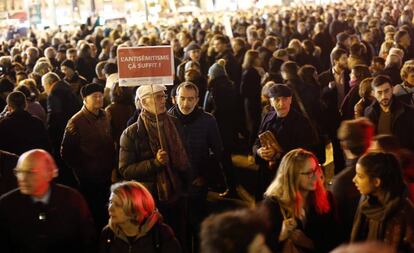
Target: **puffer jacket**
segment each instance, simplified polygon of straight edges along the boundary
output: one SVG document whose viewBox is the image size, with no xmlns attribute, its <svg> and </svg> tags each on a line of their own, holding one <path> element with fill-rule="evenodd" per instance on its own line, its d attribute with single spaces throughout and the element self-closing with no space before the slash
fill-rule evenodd
<svg viewBox="0 0 414 253">
<path fill-rule="evenodd" d="M 165 166 L 160 163 L 156 160 L 156 154 L 153 153 L 150 146 L 149 137 L 143 121 L 139 116 L 137 121 L 126 129 L 123 132 L 120 139 L 119 162 L 119 166 L 118 166 L 120 174 L 125 180 L 135 180 L 145 185 L 145 186 L 151 193 L 154 199 L 158 199 L 158 195 L 156 185 L 158 173 L 165 169 Z M 179 124 L 176 118 L 172 118 L 178 130 L 180 129 Z"/>
</svg>

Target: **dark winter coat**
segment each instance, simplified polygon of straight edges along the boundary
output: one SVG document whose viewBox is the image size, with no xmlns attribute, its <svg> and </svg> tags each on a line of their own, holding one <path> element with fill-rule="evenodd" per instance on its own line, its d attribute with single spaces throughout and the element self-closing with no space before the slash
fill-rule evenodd
<svg viewBox="0 0 414 253">
<path fill-rule="evenodd" d="M 43 149 L 51 152 L 51 147 L 46 129 L 42 121 L 36 117 L 32 116 L 29 112 L 21 110 L 13 111 L 0 121 L 0 149 L 19 155 L 29 150 L 37 148 Z"/>
<path fill-rule="evenodd" d="M 120 142 L 119 161 L 119 171 L 122 177 L 127 180 L 135 180 L 145 185 L 145 186 L 151 193 L 154 199 L 158 199 L 158 195 L 156 185 L 158 173 L 165 169 L 165 166 L 158 162 L 155 155 L 151 149 L 149 141 L 149 137 L 143 121 L 140 116 L 136 122 L 124 130 L 121 136 Z M 179 128 L 177 119 L 173 118 L 173 120 L 178 128 Z"/>
<path fill-rule="evenodd" d="M 302 230 L 307 237 L 312 240 L 315 246 L 315 250 L 311 251 L 306 251 L 304 252 L 327 253 L 338 245 L 337 234 L 337 221 L 335 217 L 335 208 L 333 199 L 331 194 L 328 191 L 328 196 L 331 207 L 331 209 L 328 213 L 322 214 L 318 214 L 313 206 L 308 209 L 306 215 L 306 224 L 303 224 L 300 220 L 296 219 L 298 224 L 298 228 Z M 278 201 L 270 197 L 266 197 L 261 204 L 260 209 L 267 218 L 269 225 L 266 235 L 266 240 L 267 244 L 273 252 L 281 252 L 282 245 L 278 240 L 282 227 L 283 218 Z"/>
<path fill-rule="evenodd" d="M 205 178 L 209 172 L 208 163 L 210 149 L 218 160 L 221 158 L 223 151 L 223 147 L 217 123 L 215 119 L 211 114 L 207 113 L 202 110 L 197 108 L 189 115 L 191 118 L 187 117 L 179 112 L 178 106 L 174 106 L 169 110 L 169 114 L 177 118 L 180 123 L 180 126 L 184 135 L 184 140 L 188 149 L 188 155 L 190 160 L 191 166 L 190 181 L 192 182 L 195 178 L 200 177 Z"/>
<path fill-rule="evenodd" d="M 95 68 L 97 61 L 95 58 L 89 57 L 79 57 L 76 63 L 77 69 L 78 70 L 80 75 L 84 77 L 88 82 L 91 82 L 96 75 Z"/>
<path fill-rule="evenodd" d="M 221 54 L 217 54 L 215 58 L 216 60 L 223 59 L 227 62 L 226 63 L 225 67 L 228 77 L 229 75 L 230 81 L 231 79 L 238 88 L 240 86 L 241 76 L 242 72 L 241 67 L 237 62 L 231 50 L 227 50 Z"/>
<path fill-rule="evenodd" d="M 233 83 L 227 77 L 223 76 L 210 81 L 209 88 L 208 92 L 206 93 L 204 107 L 203 105 L 205 111 L 210 113 L 216 118 L 217 122 L 223 142 L 224 147 L 229 148 L 233 146 L 233 136 L 235 132 L 236 126 L 236 122 L 238 118 L 237 112 L 237 92 Z"/>
<path fill-rule="evenodd" d="M 332 136 L 336 136 L 336 132 L 339 127 L 341 121 L 341 117 L 339 109 L 340 105 L 338 101 L 338 92 L 336 86 L 332 87 L 329 87 L 329 83 L 335 81 L 332 68 L 324 72 L 319 75 L 319 81 L 322 87 L 321 97 L 322 105 L 323 103 L 324 113 L 325 117 L 323 118 L 324 124 L 328 132 Z M 349 70 L 344 70 L 342 80 L 343 80 L 342 84 L 344 87 L 344 96 L 348 93 L 350 89 L 349 84 Z"/>
<path fill-rule="evenodd" d="M 68 253 L 78 252 L 83 253 L 95 252 L 96 234 L 93 224 L 92 218 L 86 202 L 80 193 L 69 187 L 57 184 L 51 184 L 51 194 L 48 204 L 44 205 L 36 205 L 30 196 L 21 194 L 18 188 L 9 192 L 0 198 L 0 241 L 2 253 L 22 252 L 29 253 L 53 253 L 57 252 Z M 46 219 L 40 219 L 41 215 Z"/>
<path fill-rule="evenodd" d="M 259 134 L 269 130 L 273 133 L 283 150 L 283 154 L 284 154 L 296 148 L 303 148 L 308 149 L 315 142 L 311 127 L 308 120 L 303 116 L 295 110 L 291 109 L 287 116 L 283 118 L 278 118 L 276 111 L 270 111 L 264 118 L 262 122 L 258 132 Z M 253 147 L 253 153 L 257 155 L 257 150 L 261 147 L 259 139 L 257 139 Z M 255 157 L 259 163 L 265 162 L 258 156 Z"/>
<path fill-rule="evenodd" d="M 352 228 L 352 224 L 358 205 L 361 196 L 355 185 L 352 181 L 356 174 L 355 169 L 356 163 L 358 159 L 347 160 L 346 168 L 339 173 L 334 178 L 332 186 L 332 192 L 336 203 L 338 216 L 341 226 L 341 228 L 337 231 L 341 238 L 340 238 L 342 242 L 348 242 L 351 232 Z"/>
<path fill-rule="evenodd" d="M 115 146 L 110 130 L 110 123 L 104 111 L 100 109 L 98 116 L 94 115 L 84 107 L 69 120 L 62 143 L 61 154 L 63 159 L 74 171 L 80 181 L 85 180 L 92 180 L 96 182 L 109 182 L 111 177 L 112 169 L 116 167 Z"/>
<path fill-rule="evenodd" d="M 134 106 L 135 105 L 129 104 L 131 105 L 126 104 L 116 103 L 112 103 L 106 107 L 105 110 L 110 121 L 111 126 L 111 130 L 112 136 L 114 140 L 118 147 L 119 147 L 120 137 L 123 131 L 126 129 L 128 120 L 129 120 L 136 110 Z"/>
<path fill-rule="evenodd" d="M 169 226 L 161 222 L 157 224 L 144 236 L 134 240 L 131 244 L 127 239 L 116 236 L 109 226 L 106 226 L 103 230 L 101 234 L 99 248 L 99 253 L 178 253 L 182 252 L 178 241 L 175 237 L 173 232 Z"/>
<path fill-rule="evenodd" d="M 392 134 L 396 136 L 399 140 L 402 147 L 409 149 L 413 151 L 414 149 L 414 110 L 413 108 L 402 103 L 394 96 L 393 96 L 390 110 L 392 115 L 391 118 L 391 128 Z M 378 127 L 378 123 L 381 109 L 379 104 L 376 100 L 375 102 L 365 109 L 364 115 L 368 118 Z"/>
<path fill-rule="evenodd" d="M 0 150 L 0 196 L 9 191 L 16 188 L 17 186 L 17 181 L 15 176 L 13 170 L 16 166 L 19 157 L 17 155 L 7 152 Z"/>
<path fill-rule="evenodd" d="M 68 120 L 77 112 L 78 112 L 81 107 L 77 98 L 72 92 L 69 85 L 64 81 L 58 81 L 53 87 L 50 94 L 47 98 L 47 128 L 52 144 L 54 151 L 59 155 L 61 143 Z"/>
</svg>

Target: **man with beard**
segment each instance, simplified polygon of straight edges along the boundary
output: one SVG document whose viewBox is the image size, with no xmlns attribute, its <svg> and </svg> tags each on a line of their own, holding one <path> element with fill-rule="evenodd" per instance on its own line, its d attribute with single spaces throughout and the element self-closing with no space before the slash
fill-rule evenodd
<svg viewBox="0 0 414 253">
<path fill-rule="evenodd" d="M 189 220 L 191 229 L 191 233 L 194 239 L 197 239 L 197 235 L 199 229 L 199 225 L 205 216 L 207 192 L 208 191 L 206 179 L 207 173 L 210 173 L 209 167 L 209 161 L 210 151 L 214 154 L 214 158 L 218 161 L 221 157 L 223 152 L 223 147 L 217 123 L 214 117 L 210 114 L 197 107 L 199 99 L 199 91 L 197 86 L 190 82 L 183 82 L 177 88 L 177 94 L 175 99 L 176 105 L 169 110 L 169 114 L 175 117 L 180 121 L 184 134 L 187 147 L 190 152 L 188 152 L 191 166 L 189 173 Z M 194 247 L 197 247 L 197 240 Z"/>
<path fill-rule="evenodd" d="M 345 96 L 350 91 L 349 79 L 350 73 L 347 62 L 348 58 L 347 52 L 341 48 L 337 48 L 332 51 L 330 56 L 332 67 L 328 70 L 320 74 L 318 78 L 322 88 L 321 99 L 324 111 L 324 116 L 322 119 L 323 124 L 326 129 L 328 136 L 332 143 L 335 168 L 335 173 L 337 173 L 343 169 L 345 164 L 342 150 L 341 150 L 339 141 L 337 137 L 337 129 L 339 128 L 341 121 L 340 107 Z"/>
<path fill-rule="evenodd" d="M 376 77 L 375 77 L 372 83 L 373 94 L 376 99 L 376 101 L 365 110 L 365 116 L 369 118 L 376 126 L 376 134 L 394 134 L 399 140 L 402 147 L 412 150 L 414 150 L 414 109 L 400 102 L 399 99 L 392 94 L 392 87 L 390 78 L 387 76 L 381 75 Z"/>
</svg>

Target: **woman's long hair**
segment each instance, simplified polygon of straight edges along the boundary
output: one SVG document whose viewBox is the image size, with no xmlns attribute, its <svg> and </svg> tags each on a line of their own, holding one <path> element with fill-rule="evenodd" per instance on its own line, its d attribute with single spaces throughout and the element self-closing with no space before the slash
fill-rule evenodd
<svg viewBox="0 0 414 253">
<path fill-rule="evenodd" d="M 259 57 L 259 52 L 256 50 L 248 50 L 245 55 L 244 58 L 243 62 L 242 67 L 244 70 L 254 67 L 255 67 L 254 64 L 255 60 Z"/>
<path fill-rule="evenodd" d="M 318 166 L 316 175 L 317 175 L 316 191 L 309 192 L 308 199 L 305 200 L 300 192 L 299 185 L 299 180 L 301 169 L 305 166 L 307 159 L 313 159 L 318 165 L 318 160 L 314 154 L 301 148 L 295 149 L 287 153 L 283 158 L 278 169 L 276 177 L 267 189 L 265 193 L 265 196 L 277 199 L 282 207 L 286 208 L 295 217 L 300 217 L 302 207 L 307 204 L 312 206 L 318 214 L 327 213 L 330 209 L 330 204 L 327 196 L 327 192 L 323 184 L 322 173 L 320 166 Z"/>
<path fill-rule="evenodd" d="M 131 218 L 131 223 L 138 224 L 142 224 L 146 221 L 153 223 L 158 219 L 158 215 L 154 215 L 156 212 L 156 208 L 154 200 L 150 192 L 140 183 L 133 181 L 126 181 L 112 185 L 111 189 L 111 193 L 119 197 L 122 203 L 122 207 L 126 215 Z M 151 221 L 152 218 L 155 221 Z"/>
</svg>

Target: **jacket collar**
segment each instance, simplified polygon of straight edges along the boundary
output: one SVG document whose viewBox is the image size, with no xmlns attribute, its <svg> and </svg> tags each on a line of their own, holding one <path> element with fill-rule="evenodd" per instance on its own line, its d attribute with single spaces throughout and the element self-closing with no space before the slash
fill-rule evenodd
<svg viewBox="0 0 414 253">
<path fill-rule="evenodd" d="M 90 121 L 96 121 L 105 117 L 105 113 L 102 108 L 101 110 L 100 108 L 98 115 L 96 115 L 89 111 L 86 107 L 87 106 L 83 106 L 81 110 L 86 118 Z"/>
</svg>

